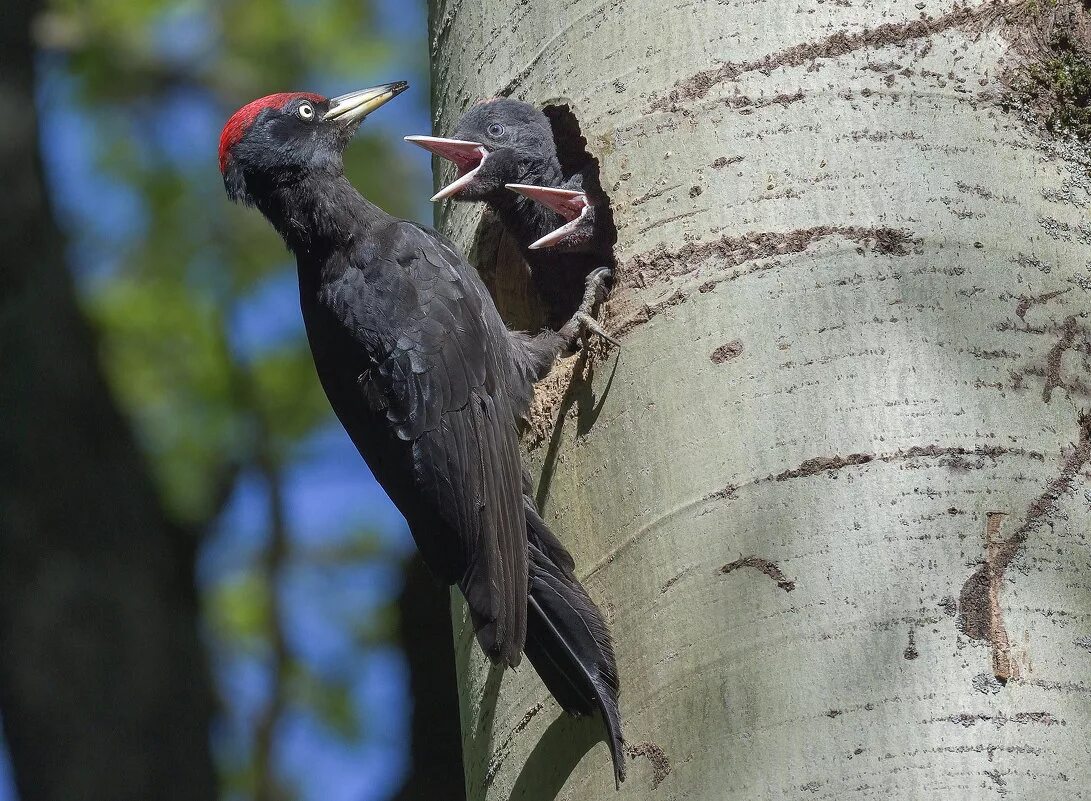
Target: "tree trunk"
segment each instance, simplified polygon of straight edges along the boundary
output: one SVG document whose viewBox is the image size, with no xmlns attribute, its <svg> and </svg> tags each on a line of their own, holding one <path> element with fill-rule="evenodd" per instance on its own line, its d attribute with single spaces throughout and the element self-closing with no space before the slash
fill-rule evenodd
<svg viewBox="0 0 1091 801">
<path fill-rule="evenodd" d="M 599 164 L 618 230 L 617 283 L 605 316 L 623 350 L 561 365 L 541 392 L 528 446 L 547 518 L 575 553 L 578 572 L 609 617 L 617 644 L 631 771 L 619 797 L 715 799 L 846 798 L 1081 798 L 1091 784 L 1091 558 L 1088 552 L 1091 365 L 1091 188 L 1083 146 L 1046 138 L 1057 35 L 1069 31 L 1085 55 L 1089 17 L 1081 3 L 846 3 L 545 0 L 531 3 L 431 1 L 435 131 L 445 134 L 470 101 L 499 94 L 571 107 Z M 455 605 L 468 797 L 472 799 L 599 799 L 616 797 L 600 723 L 564 718 L 530 667 L 500 675 L 488 669 Z M 482 221 L 480 209 L 458 204 L 444 210 L 443 228 L 467 248 Z M 1003 109 L 1017 75 L 1036 76 L 1021 108 Z M 484 274 L 511 272 L 479 248 Z M 513 282 L 500 281 L 502 306 Z"/>
<path fill-rule="evenodd" d="M 19 1 L 6 4 L 0 42 L 0 173 L 5 177 L 0 199 L 0 332 L 0 714 L 21 801 L 144 801 L 151 799 L 210 801 L 217 796 L 208 742 L 213 697 L 197 632 L 197 603 L 193 575 L 196 538 L 171 525 L 160 506 L 141 456 L 102 379 L 90 330 L 80 314 L 64 260 L 63 245 L 46 197 L 38 154 L 31 31 L 39 3 Z"/>
</svg>

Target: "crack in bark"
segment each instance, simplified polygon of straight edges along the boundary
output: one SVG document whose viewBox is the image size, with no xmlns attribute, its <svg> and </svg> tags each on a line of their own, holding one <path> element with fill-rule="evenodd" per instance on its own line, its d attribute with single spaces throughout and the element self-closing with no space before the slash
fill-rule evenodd
<svg viewBox="0 0 1091 801">
<path fill-rule="evenodd" d="M 1052 323 L 1041 327 L 1033 327 L 1028 324 L 1025 328 L 1017 330 L 1040 335 L 1053 332 L 1059 333 L 1058 341 L 1048 350 L 1043 364 L 1025 367 L 1011 372 L 1012 388 L 1018 390 L 1025 389 L 1024 379 L 1028 376 L 1043 378 L 1042 400 L 1047 404 L 1051 401 L 1053 390 L 1060 388 L 1072 394 L 1087 397 L 1091 396 L 1091 386 L 1080 378 L 1075 376 L 1066 381 L 1062 374 L 1064 356 L 1067 351 L 1083 352 L 1091 356 L 1091 339 L 1087 328 L 1079 324 L 1075 316 L 1069 315 L 1059 327 Z M 1085 371 L 1091 363 L 1085 356 L 1083 362 Z"/>
<path fill-rule="evenodd" d="M 1014 312 L 1020 321 L 1022 328 L 1008 320 L 996 326 L 998 331 L 1012 330 L 1039 335 L 1058 333 L 1058 340 L 1047 352 L 1044 365 L 1029 366 L 1011 372 L 1012 388 L 1017 390 L 1024 389 L 1024 377 L 1035 376 L 1043 379 L 1042 399 L 1046 403 L 1050 403 L 1053 390 L 1060 388 L 1082 396 L 1091 396 L 1091 386 L 1076 376 L 1066 382 L 1061 374 L 1065 352 L 1070 350 L 1081 351 L 1091 355 L 1091 332 L 1079 323 L 1075 315 L 1066 316 L 1061 326 L 1051 322 L 1038 326 L 1031 325 L 1025 317 L 1034 306 L 1043 305 L 1066 294 L 1070 289 L 1049 292 L 1036 296 L 1020 295 Z M 1083 363 L 1086 370 L 1091 363 L 1085 357 Z M 1006 351 L 1001 351 L 996 355 L 1009 356 Z"/>
<path fill-rule="evenodd" d="M 875 49 L 891 45 L 901 45 L 958 27 L 975 25 L 980 28 L 989 26 L 1002 19 L 1007 20 L 1033 6 L 1033 0 L 1012 3 L 997 0 L 970 8 L 959 8 L 933 19 L 921 19 L 895 23 L 886 23 L 854 33 L 839 32 L 813 41 L 791 46 L 758 59 L 740 62 L 726 62 L 717 67 L 699 72 L 679 82 L 664 96 L 652 102 L 645 113 L 683 111 L 685 105 L 704 98 L 717 86 L 734 80 L 746 73 L 757 71 L 767 72 L 782 67 L 796 67 L 822 59 L 835 58 L 863 49 Z"/>
<path fill-rule="evenodd" d="M 916 660 L 919 656 L 919 652 L 916 646 L 915 630 L 911 627 L 908 633 L 908 642 L 906 647 L 903 652 L 903 657 L 907 660 Z"/>
<path fill-rule="evenodd" d="M 865 464 L 875 459 L 876 455 L 859 453 L 844 457 L 837 455 L 830 457 L 817 457 L 803 461 L 798 468 L 784 471 L 773 478 L 778 481 L 815 475 L 823 472 L 837 470 L 850 466 Z"/>
<path fill-rule="evenodd" d="M 639 233 L 642 234 L 661 226 L 681 219 L 685 219 L 708 211 L 708 207 L 692 209 L 666 218 L 659 219 L 639 229 Z"/>
<path fill-rule="evenodd" d="M 826 225 L 783 232 L 750 232 L 737 237 L 726 235 L 712 242 L 691 242 L 672 252 L 662 245 L 650 251 L 630 258 L 622 267 L 623 280 L 622 285 L 628 288 L 642 288 L 693 272 L 695 263 L 715 258 L 733 267 L 761 258 L 802 252 L 816 242 L 830 236 L 840 236 L 884 255 L 905 255 L 909 253 L 908 245 L 919 243 L 908 230 L 887 227 L 831 226 Z"/>
<path fill-rule="evenodd" d="M 754 109 L 762 108 L 774 105 L 786 106 L 794 103 L 803 101 L 805 97 L 801 89 L 797 89 L 793 94 L 778 93 L 769 97 L 752 98 L 744 95 L 731 95 L 723 101 L 726 106 L 734 110 L 738 110 L 740 114 L 744 115 L 752 113 Z"/>
<path fill-rule="evenodd" d="M 735 499 L 738 487 L 732 484 L 727 484 L 725 487 L 709 494 L 702 499 L 706 502 L 721 500 Z"/>
<path fill-rule="evenodd" d="M 914 446 L 887 454 L 877 454 L 859 453 L 840 456 L 815 457 L 804 461 L 797 467 L 766 478 L 778 481 L 811 476 L 848 467 L 866 464 L 872 461 L 879 461 L 887 463 L 921 457 L 953 457 L 944 465 L 959 468 L 967 468 L 972 466 L 960 458 L 967 456 L 989 457 L 995 460 L 1002 456 L 1009 455 L 1027 456 L 1038 461 L 1044 461 L 1044 455 L 1038 452 L 1017 448 L 1009 448 L 983 445 L 970 449 L 960 446 L 948 446 L 931 445 L 927 446 Z"/>
<path fill-rule="evenodd" d="M 903 256 L 909 253 L 909 245 L 920 244 L 908 230 L 883 227 L 840 226 L 818 226 L 785 232 L 751 232 L 738 237 L 726 236 L 712 242 L 691 242 L 676 250 L 669 250 L 663 245 L 629 259 L 619 270 L 621 278 L 618 289 L 632 290 L 645 288 L 697 272 L 699 263 L 714 258 L 728 269 L 765 258 L 803 252 L 812 244 L 830 236 L 839 236 L 882 255 Z M 667 297 L 651 304 L 645 303 L 638 311 L 616 325 L 611 334 L 619 339 L 650 320 L 666 308 L 685 302 L 690 297 L 691 291 L 678 290 Z M 745 273 L 735 272 L 705 281 L 697 290 L 705 294 L 722 281 L 734 279 Z"/>
<path fill-rule="evenodd" d="M 985 465 L 980 460 L 986 458 L 996 460 L 1005 456 L 1021 456 L 1040 462 L 1045 462 L 1045 456 L 1040 452 L 1017 448 L 983 445 L 971 449 L 960 446 L 913 446 L 884 454 L 858 453 L 845 456 L 840 455 L 815 457 L 803 461 L 798 467 L 750 480 L 738 485 L 730 483 L 700 499 L 701 504 L 723 501 L 735 500 L 740 489 L 745 486 L 752 486 L 771 481 L 782 481 L 815 476 L 825 473 L 832 473 L 848 467 L 864 465 L 872 462 L 891 463 L 920 458 L 940 458 L 940 465 L 955 470 L 979 469 Z M 960 510 L 953 507 L 947 510 L 950 515 L 959 514 Z M 955 601 L 951 597 L 949 614 L 953 615 Z M 969 462 L 965 457 L 978 457 L 979 462 Z"/>
<path fill-rule="evenodd" d="M 524 714 L 520 720 L 512 729 L 497 748 L 490 760 L 484 779 L 484 784 L 486 788 L 491 785 L 499 769 L 510 752 L 512 742 L 516 736 L 526 729 L 535 716 L 543 710 L 544 706 L 541 702 L 537 702 Z"/>
<path fill-rule="evenodd" d="M 736 358 L 742 354 L 743 350 L 743 345 L 740 340 L 735 339 L 718 347 L 712 351 L 709 358 L 714 364 L 721 365 Z"/>
<path fill-rule="evenodd" d="M 1001 684 L 1018 675 L 1018 668 L 1012 659 L 999 596 L 1006 569 L 1017 555 L 1031 534 L 1051 519 L 1060 497 L 1068 492 L 1081 471 L 1091 460 L 1091 411 L 1084 411 L 1078 416 L 1079 438 L 1077 443 L 1063 460 L 1059 475 L 1048 484 L 1044 492 L 1029 505 L 1023 522 L 1009 538 L 1001 539 L 1000 534 L 1004 512 L 987 512 L 985 561 L 966 581 L 960 593 L 959 629 L 971 639 L 990 642 L 992 649 L 992 663 L 994 676 Z"/>
<path fill-rule="evenodd" d="M 710 165 L 712 167 L 716 169 L 721 169 L 733 164 L 741 162 L 744 157 L 740 155 L 736 155 L 731 157 L 722 156 L 714 160 Z"/>
<path fill-rule="evenodd" d="M 680 572 L 668 579 L 660 589 L 660 594 L 664 594 L 672 587 L 676 584 L 690 572 L 692 568 L 685 568 Z"/>
<path fill-rule="evenodd" d="M 681 183 L 657 189 L 651 190 L 640 196 L 632 200 L 630 206 L 638 206 L 652 199 L 657 198 L 671 191 L 676 190 L 681 188 Z"/>
<path fill-rule="evenodd" d="M 1067 293 L 1070 289 L 1064 289 L 1046 293 L 1038 296 L 1028 296 L 1022 295 L 1018 296 L 1019 302 L 1016 307 L 1015 312 L 1017 317 L 1026 324 L 1025 316 L 1032 307 L 1039 305 L 1043 305 L 1054 299 Z"/>
<path fill-rule="evenodd" d="M 1004 711 L 994 715 L 986 713 L 961 713 L 942 718 L 934 718 L 928 721 L 929 723 L 946 722 L 968 728 L 980 723 L 992 723 L 998 728 L 1010 723 L 1021 725 L 1032 724 L 1041 724 L 1046 726 L 1065 725 L 1065 721 L 1058 719 L 1048 712 L 1039 711 L 1037 712 L 1021 712 L 1009 717 Z"/>
<path fill-rule="evenodd" d="M 1065 386 L 1061 374 L 1061 368 L 1064 352 L 1072 346 L 1078 330 L 1078 326 L 1074 316 L 1069 316 L 1064 320 L 1062 335 L 1058 342 L 1052 347 L 1047 355 L 1045 375 L 1045 381 L 1043 389 L 1043 401 L 1049 404 L 1053 389 Z"/>
<path fill-rule="evenodd" d="M 749 567 L 759 571 L 771 579 L 778 587 L 786 592 L 792 592 L 796 586 L 794 581 L 787 578 L 780 568 L 775 562 L 756 556 L 750 556 L 739 559 L 720 568 L 721 574 L 727 574 L 744 567 Z"/>
</svg>

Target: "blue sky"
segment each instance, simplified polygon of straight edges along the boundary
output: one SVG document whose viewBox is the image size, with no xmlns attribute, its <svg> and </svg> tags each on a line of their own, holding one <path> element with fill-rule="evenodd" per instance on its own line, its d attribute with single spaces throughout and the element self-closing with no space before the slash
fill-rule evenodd
<svg viewBox="0 0 1091 801">
<path fill-rule="evenodd" d="M 290 716 L 283 721 L 277 760 L 284 774 L 300 786 L 305 801 L 382 801 L 398 790 L 407 764 L 409 700 L 404 665 L 397 648 L 360 649 L 354 644 L 352 622 L 366 623 L 368 616 L 395 596 L 401 587 L 396 561 L 413 549 L 404 521 L 382 492 L 340 427 L 333 422 L 310 438 L 289 473 L 286 491 L 291 542 L 308 547 L 332 542 L 365 528 L 376 532 L 386 551 L 382 560 L 350 566 L 308 566 L 293 570 L 284 581 L 285 629 L 292 648 L 313 672 L 346 682 L 367 734 L 360 744 L 347 746 L 304 715 Z M 62 222 L 80 232 L 81 263 L 75 266 L 81 282 L 109 274 L 116 244 L 140 232 L 144 223 L 138 198 L 97 172 L 95 148 L 74 104 L 56 103 L 67 95 L 63 75 L 46 74 L 42 91 L 51 98 L 50 110 L 43 109 L 43 156 Z M 367 120 L 368 127 L 390 137 L 430 132 L 427 79 L 418 71 L 427 47 L 424 3 L 380 0 L 379 22 L 388 37 L 398 42 L 383 68 L 344 85 L 317 77 L 314 86 L 284 88 L 311 89 L 329 95 L 390 80 L 411 77 L 410 93 Z M 244 568 L 261 546 L 265 531 L 264 486 L 253 476 L 241 478 L 213 539 L 200 556 L 199 581 L 213 584 Z M 232 322 L 232 344 L 242 355 L 299 334 L 298 297 L 293 272 L 268 281 L 241 307 Z M 222 123 L 205 98 L 180 94 L 167 106 L 162 123 L 171 134 L 159 137 L 179 161 L 215 160 L 214 142 Z M 213 734 L 219 748 L 248 735 L 248 725 L 262 704 L 269 679 L 259 660 L 242 658 L 222 664 L 217 677 L 223 694 L 231 700 L 231 710 Z M 413 175 L 416 219 L 431 224 L 430 155 L 417 148 L 399 144 Z M 180 52 L 179 57 L 201 40 L 202 30 L 181 12 L 162 41 Z M 0 748 L 0 801 L 15 800 L 9 767 Z"/>
</svg>

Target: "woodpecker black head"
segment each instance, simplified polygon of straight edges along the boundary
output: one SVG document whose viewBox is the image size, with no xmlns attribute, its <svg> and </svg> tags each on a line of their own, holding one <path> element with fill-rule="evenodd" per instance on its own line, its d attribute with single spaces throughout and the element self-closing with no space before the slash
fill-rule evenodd
<svg viewBox="0 0 1091 801">
<path fill-rule="evenodd" d="M 504 191 L 507 183 L 537 184 L 560 175 L 552 129 L 548 120 L 542 112 L 530 104 L 507 98 L 498 98 L 474 104 L 458 122 L 453 138 L 448 139 L 428 136 L 408 136 L 407 140 L 455 163 L 459 176 L 435 195 L 433 201 L 449 197 L 458 200 L 474 201 L 487 200 Z"/>
<path fill-rule="evenodd" d="M 329 99 L 313 93 L 279 93 L 260 98 L 240 108 L 227 122 L 221 134 L 219 146 L 219 162 L 226 189 L 231 199 L 253 206 L 256 198 L 276 187 L 296 182 L 308 175 L 319 174 L 340 175 L 343 170 L 342 152 L 363 119 L 371 112 L 408 88 L 407 82 L 394 82 Z"/>
</svg>

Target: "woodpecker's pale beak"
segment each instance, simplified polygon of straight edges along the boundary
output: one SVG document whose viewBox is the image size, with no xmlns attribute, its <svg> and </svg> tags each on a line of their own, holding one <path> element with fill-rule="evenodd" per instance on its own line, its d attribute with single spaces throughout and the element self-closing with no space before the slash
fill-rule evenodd
<svg viewBox="0 0 1091 801">
<path fill-rule="evenodd" d="M 528 249 L 540 249 L 557 244 L 565 240 L 579 225 L 591 208 L 586 194 L 582 192 L 541 186 L 509 183 L 506 188 L 521 194 L 554 211 L 567 221 L 564 225 L 547 234 L 528 246 Z"/>
<path fill-rule="evenodd" d="M 433 202 L 454 195 L 470 183 L 488 156 L 488 151 L 481 143 L 469 141 L 419 135 L 404 137 L 405 141 L 415 144 L 455 164 L 458 172 L 456 180 L 444 187 L 431 198 Z"/>
<path fill-rule="evenodd" d="M 329 104 L 329 109 L 323 118 L 326 121 L 341 121 L 349 123 L 361 121 L 369 114 L 383 105 L 407 89 L 409 85 L 407 81 L 399 81 L 353 92 L 330 99 Z"/>
</svg>

